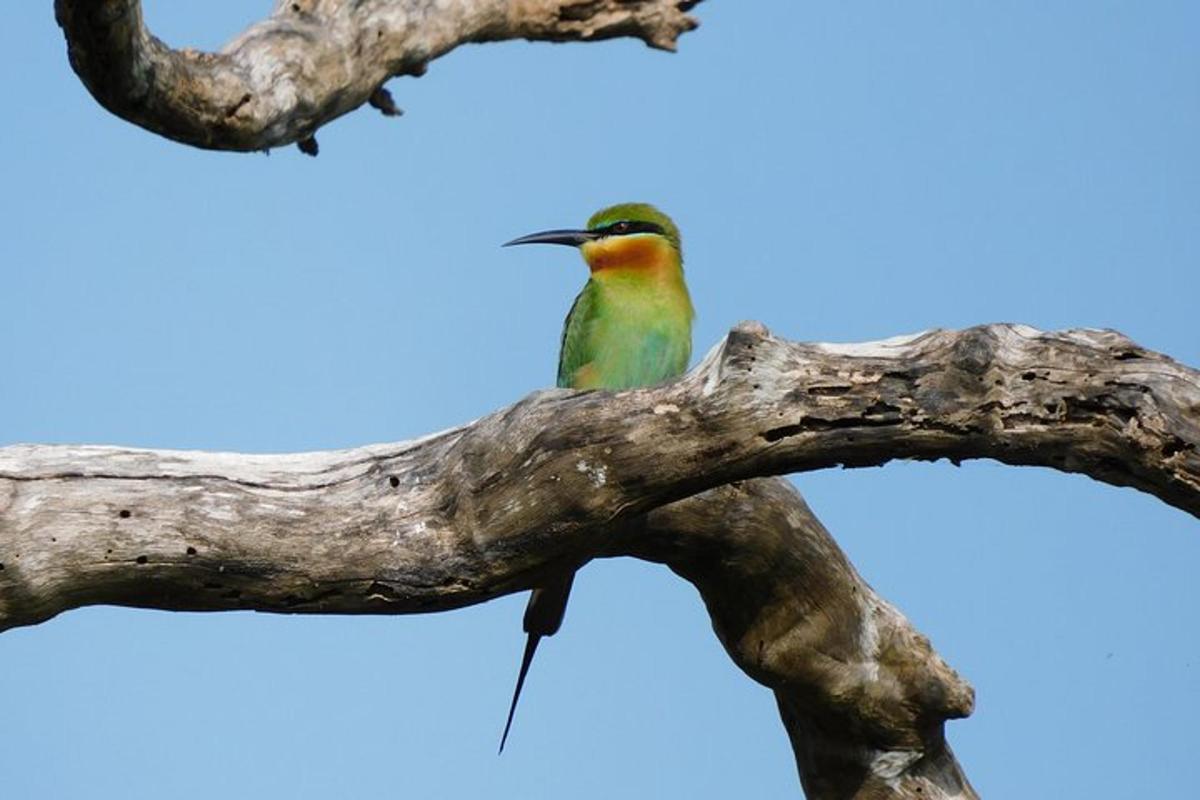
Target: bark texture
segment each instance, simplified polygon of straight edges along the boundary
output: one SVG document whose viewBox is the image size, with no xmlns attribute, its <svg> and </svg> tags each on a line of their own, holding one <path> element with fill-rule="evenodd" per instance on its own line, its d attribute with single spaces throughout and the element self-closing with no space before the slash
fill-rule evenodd
<svg viewBox="0 0 1200 800">
<path fill-rule="evenodd" d="M 314 134 L 321 125 L 368 102 L 389 117 L 400 113 L 383 84 L 394 76 L 423 74 L 429 62 L 462 44 L 517 39 L 563 42 L 635 37 L 658 49 L 673 50 L 678 36 L 699 24 L 685 12 L 700 0 L 277 0 L 271 16 L 249 28 L 216 53 L 170 48 L 145 29 L 140 0 L 55 0 L 56 17 L 66 37 L 71 65 L 96 100 L 117 116 L 173 140 L 209 149 L 255 151 L 297 142 L 309 155 L 318 152 Z"/>
<path fill-rule="evenodd" d="M 697 587 L 709 611 L 714 630 L 735 663 L 752 678 L 773 690 L 794 751 L 802 785 L 809 800 L 892 798 L 963 800 L 977 798 L 944 739 L 944 720 L 970 715 L 974 701 L 973 690 L 936 653 L 905 617 L 866 584 L 793 487 L 782 479 L 757 479 L 724 486 L 657 509 L 621 528 L 607 554 L 628 555 L 663 563 Z"/>
<path fill-rule="evenodd" d="M 1200 374 L 1106 330 L 1045 333 L 1012 324 L 933 332 L 862 345 L 797 344 L 779 340 L 753 322 L 739 326 L 690 373 L 671 385 L 619 393 L 546 390 L 472 424 L 415 441 L 339 452 L 268 456 L 37 445 L 0 448 L 0 629 L 37 623 L 70 608 L 100 603 L 189 610 L 251 609 L 295 613 L 414 613 L 458 607 L 536 585 L 545 575 L 599 556 L 632 555 L 665 563 L 699 588 L 726 651 L 747 674 L 774 691 L 810 798 L 974 798 L 942 735 L 944 720 L 970 714 L 973 693 L 896 610 L 870 591 L 790 486 L 761 476 L 837 465 L 878 465 L 894 458 L 988 458 L 1080 472 L 1109 483 L 1133 486 L 1200 516 Z"/>
</svg>

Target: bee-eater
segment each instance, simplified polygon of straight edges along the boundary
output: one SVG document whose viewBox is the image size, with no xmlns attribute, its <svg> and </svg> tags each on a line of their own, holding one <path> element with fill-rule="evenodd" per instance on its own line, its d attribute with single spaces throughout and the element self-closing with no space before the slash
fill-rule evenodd
<svg viewBox="0 0 1200 800">
<path fill-rule="evenodd" d="M 690 359 L 693 309 L 683 275 L 680 233 L 670 218 L 651 205 L 640 203 L 613 205 L 594 214 L 583 230 L 551 230 L 518 237 L 504 246 L 539 243 L 560 244 L 579 248 L 591 275 L 569 311 L 563 329 L 557 376 L 557 387 L 618 390 L 653 385 L 684 373 Z M 533 590 L 522 621 L 527 641 L 500 747 L 502 753 L 528 670 L 541 637 L 553 635 L 561 625 L 574 576 L 573 571 Z"/>
</svg>

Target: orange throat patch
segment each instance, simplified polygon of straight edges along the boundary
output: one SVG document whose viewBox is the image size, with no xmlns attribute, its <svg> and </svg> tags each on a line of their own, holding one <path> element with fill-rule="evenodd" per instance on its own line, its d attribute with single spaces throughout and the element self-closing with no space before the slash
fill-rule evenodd
<svg viewBox="0 0 1200 800">
<path fill-rule="evenodd" d="M 583 256 L 593 274 L 608 270 L 636 271 L 645 270 L 654 272 L 675 268 L 679 264 L 674 250 L 668 242 L 657 236 L 649 235 L 634 235 L 630 236 L 609 237 L 585 243 L 581 248 Z"/>
</svg>

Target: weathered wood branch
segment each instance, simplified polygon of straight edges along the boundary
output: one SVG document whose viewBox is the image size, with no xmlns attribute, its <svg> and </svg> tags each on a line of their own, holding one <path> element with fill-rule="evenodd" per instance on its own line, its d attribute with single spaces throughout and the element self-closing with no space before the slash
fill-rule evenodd
<svg viewBox="0 0 1200 800">
<path fill-rule="evenodd" d="M 682 380 L 658 388 L 617 393 L 545 391 L 467 426 L 412 442 L 331 453 L 259 456 L 85 447 L 19 446 L 0 448 L 0 629 L 36 623 L 67 609 L 97 603 L 198 610 L 245 608 L 278 612 L 409 613 L 454 608 L 534 585 L 548 572 L 604 555 L 630 554 L 666 563 L 700 589 L 721 640 L 740 667 L 776 692 L 805 786 L 817 798 L 974 797 L 942 737 L 942 721 L 970 713 L 972 693 L 907 622 L 863 583 L 798 497 L 779 481 L 736 482 L 757 476 L 836 465 L 875 465 L 896 458 L 995 458 L 1008 463 L 1050 466 L 1148 492 L 1200 516 L 1200 374 L 1107 331 L 1040 332 L 1020 326 L 996 325 L 848 346 L 795 344 L 777 340 L 756 324 L 744 324 Z"/>
<path fill-rule="evenodd" d="M 720 487 L 660 508 L 620 528 L 603 555 L 630 555 L 664 564 L 696 586 L 704 600 L 717 635 L 736 664 L 757 681 L 773 689 L 794 750 L 802 784 L 810 800 L 888 798 L 966 800 L 977 797 L 944 740 L 944 721 L 971 714 L 974 691 L 934 652 L 928 640 L 865 583 L 792 486 L 781 479 L 758 479 Z"/>
<path fill-rule="evenodd" d="M 93 96 L 113 114 L 167 138 L 209 149 L 254 151 L 297 142 L 309 154 L 316 154 L 315 132 L 322 125 L 368 102 L 390 117 L 399 113 L 384 85 L 393 76 L 423 74 L 429 62 L 462 44 L 517 39 L 563 42 L 635 37 L 658 49 L 673 50 L 678 36 L 699 24 L 686 12 L 700 0 L 397 0 L 277 0 L 272 16 L 250 27 L 217 53 L 172 49 L 149 33 L 144 24 L 140 0 L 55 0 L 56 15 L 66 37 L 71 65 Z"/>
</svg>

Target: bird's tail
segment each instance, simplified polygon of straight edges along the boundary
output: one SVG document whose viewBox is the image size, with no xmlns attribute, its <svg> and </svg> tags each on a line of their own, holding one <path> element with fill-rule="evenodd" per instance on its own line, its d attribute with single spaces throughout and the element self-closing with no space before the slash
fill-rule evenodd
<svg viewBox="0 0 1200 800">
<path fill-rule="evenodd" d="M 502 753 L 509 734 L 520 695 L 540 639 L 544 636 L 551 636 L 559 630 L 564 616 L 574 576 L 573 571 L 545 586 L 534 589 L 527 605 L 523 620 L 523 627 L 528 636 L 505 726 L 498 752 Z"/>
<path fill-rule="evenodd" d="M 564 617 L 575 573 L 571 571 L 560 577 L 556 577 L 545 585 L 534 589 L 531 594 L 523 618 L 523 628 L 526 633 L 542 636 L 551 636 L 559 630 Z"/>
<path fill-rule="evenodd" d="M 518 702 L 528 671 L 541 636 L 533 633 L 528 635 L 526 645 L 505 726 L 499 747 L 498 754 L 502 754 L 509 734 Z"/>
</svg>

